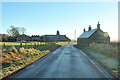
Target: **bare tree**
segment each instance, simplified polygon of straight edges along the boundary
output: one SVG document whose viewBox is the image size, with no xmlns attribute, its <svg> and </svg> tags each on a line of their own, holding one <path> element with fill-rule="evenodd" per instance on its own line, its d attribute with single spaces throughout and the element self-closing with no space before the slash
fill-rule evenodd
<svg viewBox="0 0 120 80">
<path fill-rule="evenodd" d="M 27 30 L 23 27 L 19 28 L 22 30 L 20 31 L 22 35 L 23 34 L 26 32 L 26 31 Z"/>
<path fill-rule="evenodd" d="M 25 28 L 21 27 L 23 28 L 11 26 L 10 29 L 7 30 L 8 34 L 13 37 L 17 37 L 22 34 L 24 34 L 25 30 Z"/>
</svg>

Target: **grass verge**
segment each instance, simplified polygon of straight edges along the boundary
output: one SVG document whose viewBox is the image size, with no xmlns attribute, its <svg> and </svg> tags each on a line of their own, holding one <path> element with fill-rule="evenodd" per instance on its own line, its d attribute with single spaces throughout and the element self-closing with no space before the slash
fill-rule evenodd
<svg viewBox="0 0 120 80">
<path fill-rule="evenodd" d="M 19 50 L 14 47 L 8 48 L 10 49 L 3 49 L 2 51 L 2 55 L 1 53 L 2 57 L 2 61 L 0 63 L 2 63 L 2 70 L 0 72 L 0 79 L 4 78 L 12 74 L 25 67 L 29 65 L 42 57 L 43 57 L 52 51 L 53 51 L 61 46 L 54 43 L 48 43 L 50 44 L 45 44 L 40 47 L 36 47 L 36 49 L 30 48 L 29 49 L 19 48 Z"/>
<path fill-rule="evenodd" d="M 112 45 L 108 44 L 101 44 L 95 43 L 91 44 L 91 45 L 87 47 L 85 46 L 76 45 L 74 46 L 83 50 L 93 57 L 99 61 L 106 67 L 113 72 L 115 76 L 118 76 L 118 71 L 120 67 L 118 65 L 118 47 L 116 46 L 113 47 Z"/>
</svg>

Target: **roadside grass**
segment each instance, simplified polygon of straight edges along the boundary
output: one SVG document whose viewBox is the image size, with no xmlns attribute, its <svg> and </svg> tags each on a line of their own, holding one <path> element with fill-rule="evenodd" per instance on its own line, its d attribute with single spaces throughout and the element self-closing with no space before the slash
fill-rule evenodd
<svg viewBox="0 0 120 80">
<path fill-rule="evenodd" d="M 53 43 L 49 43 L 45 44 L 37 45 L 36 46 L 35 50 L 34 48 L 25 49 L 24 47 L 17 49 L 14 46 L 6 49 L 6 48 L 1 49 L 0 51 L 1 51 L 0 55 L 3 55 L 1 56 L 2 60 L 0 63 L 2 64 L 2 70 L 0 72 L 0 79 L 1 79 L 10 75 L 11 74 L 12 74 L 17 71 L 23 68 L 39 59 L 49 53 L 60 47 L 60 45 Z"/>
<path fill-rule="evenodd" d="M 114 73 L 117 75 L 118 75 L 118 67 L 119 69 L 118 64 L 118 54 L 119 50 L 117 46 L 117 45 L 113 47 L 112 45 L 108 44 L 102 44 L 94 43 L 89 46 L 88 47 L 84 46 L 76 45 L 76 47 L 81 49 L 85 51 L 92 56 L 102 63 L 104 65 Z"/>
<path fill-rule="evenodd" d="M 2 65 L 2 69 L 0 74 L 1 74 L 0 78 L 2 79 L 3 78 L 10 75 L 11 74 L 16 71 L 22 68 L 23 68 L 28 65 L 32 63 L 42 57 L 51 52 L 49 51 L 51 50 L 38 51 L 40 50 L 32 49 L 28 49 L 20 48 L 19 51 L 15 50 L 15 48 L 11 48 L 11 50 L 7 53 L 6 51 L 2 52 L 2 63 L 1 61 Z"/>
<path fill-rule="evenodd" d="M 118 50 L 119 50 L 117 45 L 114 46 L 114 47 L 110 44 L 102 44 L 94 43 L 90 45 L 89 48 L 96 51 L 101 53 L 102 54 L 103 54 L 107 57 L 112 57 L 110 58 L 118 59 Z"/>
</svg>

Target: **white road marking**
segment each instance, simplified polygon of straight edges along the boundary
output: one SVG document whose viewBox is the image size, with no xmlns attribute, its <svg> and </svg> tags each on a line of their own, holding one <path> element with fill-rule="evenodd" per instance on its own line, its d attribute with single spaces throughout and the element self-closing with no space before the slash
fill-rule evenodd
<svg viewBox="0 0 120 80">
<path fill-rule="evenodd" d="M 95 66 L 95 63 L 90 59 L 89 58 L 90 62 L 92 62 Z"/>
<path fill-rule="evenodd" d="M 88 61 L 89 59 L 91 63 L 94 64 L 95 67 L 102 73 L 103 73 L 104 76 L 109 79 L 110 77 L 109 78 L 107 73 L 106 73 L 97 66 L 93 60 L 92 60 L 87 56 L 86 55 L 81 49 L 80 51 L 81 53 L 88 58 Z"/>
<path fill-rule="evenodd" d="M 80 50 L 81 53 L 85 56 L 87 55 L 85 54 Z"/>
</svg>

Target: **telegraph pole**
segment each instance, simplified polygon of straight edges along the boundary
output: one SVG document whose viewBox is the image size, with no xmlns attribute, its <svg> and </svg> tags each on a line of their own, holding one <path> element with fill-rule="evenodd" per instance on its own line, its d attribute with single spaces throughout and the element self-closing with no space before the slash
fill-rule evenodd
<svg viewBox="0 0 120 80">
<path fill-rule="evenodd" d="M 74 37 L 74 42 L 76 42 L 76 30 L 75 28 Z"/>
</svg>

